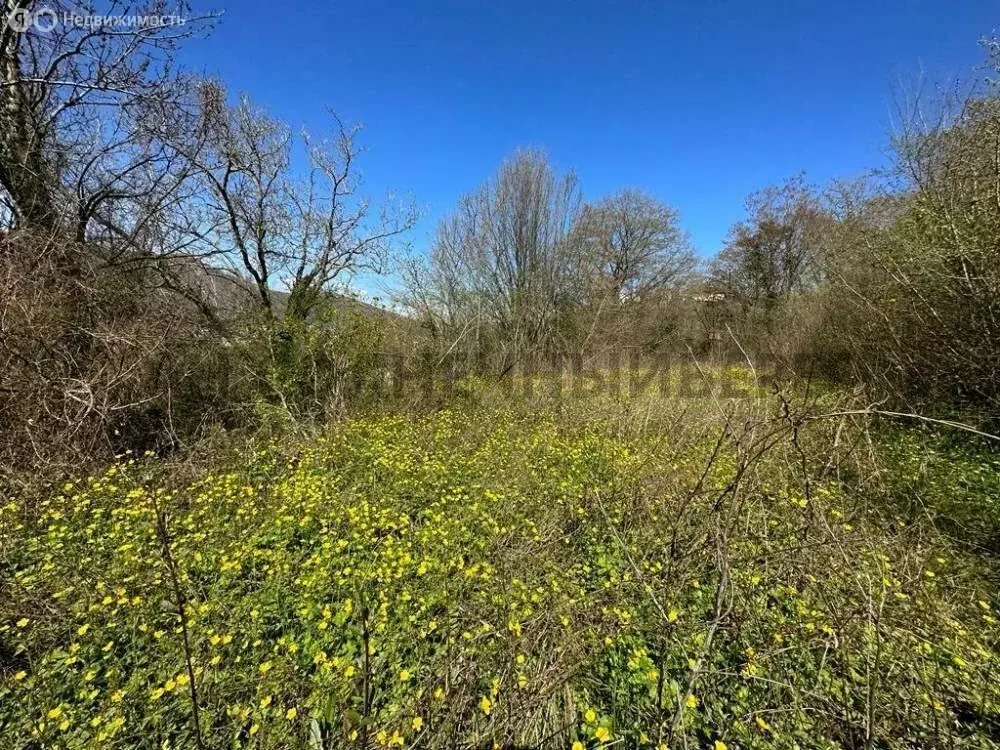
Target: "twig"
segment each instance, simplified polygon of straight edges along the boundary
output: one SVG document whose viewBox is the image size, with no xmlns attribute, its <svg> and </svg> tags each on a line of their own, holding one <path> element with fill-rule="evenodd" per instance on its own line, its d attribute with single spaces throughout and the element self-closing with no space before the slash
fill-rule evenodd
<svg viewBox="0 0 1000 750">
<path fill-rule="evenodd" d="M 950 420 L 937 419 L 913 413 L 907 413 L 874 409 L 861 409 L 859 410 L 848 410 L 803 417 L 803 422 L 846 416 L 866 416 L 875 415 L 911 419 L 929 423 L 937 424 L 972 433 L 982 437 L 1000 442 L 1000 436 L 985 432 L 963 423 Z"/>
<path fill-rule="evenodd" d="M 205 748 L 200 728 L 199 706 L 193 662 L 186 617 L 187 600 L 180 583 L 170 545 L 170 540 L 167 529 L 166 518 L 156 499 L 155 490 L 151 495 L 153 508 L 156 520 L 156 527 L 161 546 L 164 564 L 168 571 L 177 605 L 180 622 L 183 647 L 187 672 L 189 680 L 189 688 L 192 704 L 192 713 L 197 747 L 201 750 Z"/>
</svg>

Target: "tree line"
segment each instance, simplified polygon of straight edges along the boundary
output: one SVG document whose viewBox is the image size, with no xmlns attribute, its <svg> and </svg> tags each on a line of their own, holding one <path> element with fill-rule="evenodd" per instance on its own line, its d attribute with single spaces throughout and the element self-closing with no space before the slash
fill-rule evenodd
<svg viewBox="0 0 1000 750">
<path fill-rule="evenodd" d="M 403 360 L 416 371 L 502 378 L 517 368 L 555 367 L 571 358 L 595 366 L 617 356 L 743 359 L 793 375 L 857 385 L 871 398 L 925 409 L 962 410 L 987 419 L 997 414 L 1000 182 L 1000 98 L 993 77 L 1000 71 L 997 41 L 984 41 L 988 63 L 969 91 L 903 110 L 889 171 L 818 188 L 797 177 L 754 194 L 721 251 L 707 262 L 697 256 L 674 208 L 637 188 L 587 200 L 574 173 L 558 171 L 540 150 L 518 150 L 442 219 L 426 253 L 406 252 L 419 213 L 412 199 L 367 197 L 359 176 L 360 130 L 331 111 L 328 133 L 296 137 L 290 125 L 216 80 L 200 78 L 178 66 L 178 51 L 188 38 L 209 32 L 217 18 L 196 13 L 184 3 L 110 4 L 112 11 L 185 17 L 184 27 L 117 28 L 64 25 L 19 32 L 11 17 L 35 7 L 35 0 L 13 0 L 0 9 L 0 455 L 5 476 L 32 465 L 72 466 L 126 449 L 168 450 L 218 427 L 259 427 L 273 419 L 321 421 L 386 401 L 387 362 Z M 341 290 L 358 273 L 393 274 L 402 286 L 394 313 L 349 300 Z"/>
</svg>

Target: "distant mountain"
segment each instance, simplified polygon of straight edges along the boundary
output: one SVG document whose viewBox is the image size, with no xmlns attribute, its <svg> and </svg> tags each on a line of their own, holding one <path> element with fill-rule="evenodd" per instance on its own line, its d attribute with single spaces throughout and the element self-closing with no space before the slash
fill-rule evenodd
<svg viewBox="0 0 1000 750">
<path fill-rule="evenodd" d="M 260 305 L 259 293 L 253 281 L 236 273 L 230 269 L 212 266 L 197 258 L 177 258 L 165 266 L 164 277 L 168 286 L 180 292 L 193 302 L 197 300 L 200 306 L 223 318 L 233 314 L 253 310 Z M 411 322 L 405 316 L 349 295 L 328 290 L 325 294 L 325 300 L 335 308 L 389 320 Z M 270 295 L 275 314 L 281 317 L 290 296 L 288 292 L 271 288 Z"/>
</svg>

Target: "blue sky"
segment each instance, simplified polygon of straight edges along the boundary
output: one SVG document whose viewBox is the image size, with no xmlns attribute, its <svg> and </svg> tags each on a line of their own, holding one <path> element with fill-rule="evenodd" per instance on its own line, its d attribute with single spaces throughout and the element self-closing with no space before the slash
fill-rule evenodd
<svg viewBox="0 0 1000 750">
<path fill-rule="evenodd" d="M 328 107 L 365 126 L 363 141 L 369 148 L 362 163 L 368 191 L 376 196 L 389 188 L 414 195 L 428 216 L 413 235 L 416 247 L 426 247 L 437 221 L 461 196 L 492 174 L 503 157 L 518 146 L 542 146 L 559 168 L 575 168 L 588 198 L 628 186 L 641 187 L 677 208 L 701 255 L 716 253 L 749 192 L 804 170 L 811 182 L 855 175 L 884 163 L 893 85 L 913 83 L 920 74 L 937 82 L 965 74 L 984 59 L 976 40 L 1000 28 L 1000 7 L 995 0 L 824 2 L 625 0 L 444 0 L 438 1 L 335 0 L 321 3 L 215 0 L 224 17 L 210 38 L 189 44 L 184 56 L 191 67 L 223 77 L 233 93 L 245 92 L 295 126 L 322 132 Z"/>
</svg>

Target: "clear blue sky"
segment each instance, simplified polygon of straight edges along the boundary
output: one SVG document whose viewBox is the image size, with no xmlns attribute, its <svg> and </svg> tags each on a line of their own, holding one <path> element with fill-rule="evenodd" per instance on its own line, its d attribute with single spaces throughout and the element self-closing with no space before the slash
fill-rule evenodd
<svg viewBox="0 0 1000 750">
<path fill-rule="evenodd" d="M 983 59 L 977 40 L 1000 27 L 1000 4 L 995 0 L 822 2 L 818 0 L 737 2 L 664 0 L 441 0 L 332 0 L 312 3 L 253 0 L 215 0 L 224 17 L 213 35 L 186 48 L 187 64 L 226 79 L 232 93 L 245 92 L 294 125 L 320 132 L 328 106 L 365 126 L 363 140 L 370 149 L 362 162 L 368 190 L 376 195 L 388 188 L 411 193 L 428 212 L 413 239 L 425 248 L 438 218 L 463 194 L 491 175 L 505 154 L 522 145 L 543 147 L 559 168 L 575 168 L 588 198 L 630 185 L 644 188 L 677 208 L 701 255 L 716 253 L 730 225 L 741 216 L 745 194 L 803 170 L 812 182 L 854 175 L 884 162 L 893 84 L 914 82 L 921 70 L 934 81 L 965 74 Z"/>
</svg>

